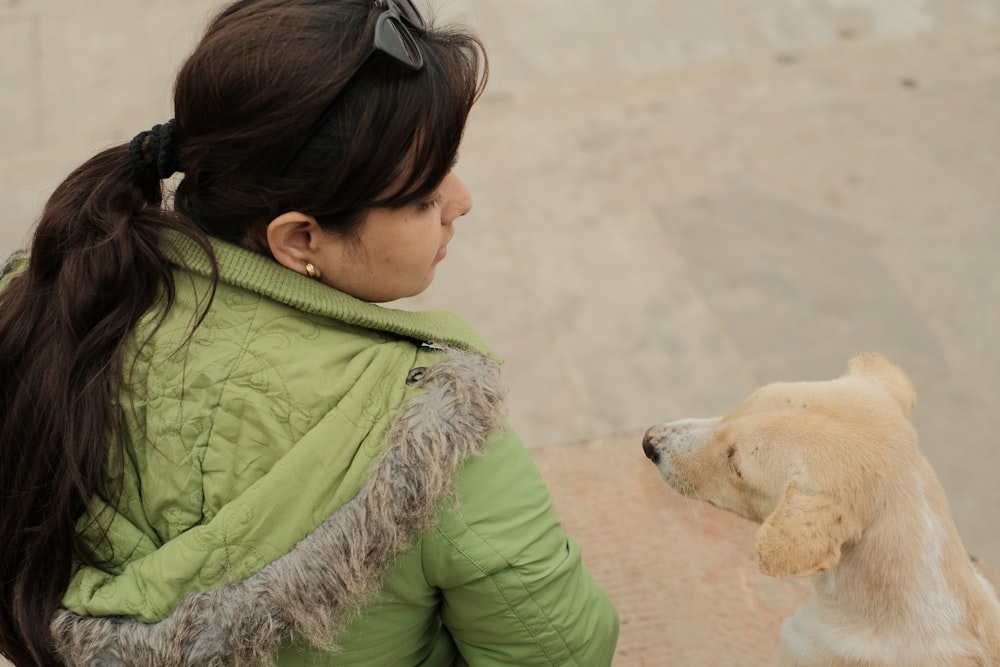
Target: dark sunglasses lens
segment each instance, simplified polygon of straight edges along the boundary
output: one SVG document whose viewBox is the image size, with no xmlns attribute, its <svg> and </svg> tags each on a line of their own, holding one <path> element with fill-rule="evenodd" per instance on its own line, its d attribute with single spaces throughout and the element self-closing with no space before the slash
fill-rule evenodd
<svg viewBox="0 0 1000 667">
<path fill-rule="evenodd" d="M 413 69 L 420 69 L 423 65 L 423 59 L 422 54 L 413 37 L 402 23 L 392 16 L 383 15 L 376 26 L 375 39 L 375 48 L 389 55 L 401 63 Z"/>
<path fill-rule="evenodd" d="M 421 29 L 426 29 L 426 25 L 424 19 L 417 9 L 412 0 L 389 0 L 396 9 L 403 20 L 412 26 Z"/>
</svg>

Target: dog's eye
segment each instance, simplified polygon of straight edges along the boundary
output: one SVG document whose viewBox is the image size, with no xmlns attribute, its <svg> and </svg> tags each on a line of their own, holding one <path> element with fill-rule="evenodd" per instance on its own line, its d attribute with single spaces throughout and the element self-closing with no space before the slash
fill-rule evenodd
<svg viewBox="0 0 1000 667">
<path fill-rule="evenodd" d="M 738 477 L 742 478 L 742 474 L 735 456 L 736 452 L 736 446 L 730 445 L 727 450 L 727 456 L 729 464 L 732 468 Z"/>
</svg>

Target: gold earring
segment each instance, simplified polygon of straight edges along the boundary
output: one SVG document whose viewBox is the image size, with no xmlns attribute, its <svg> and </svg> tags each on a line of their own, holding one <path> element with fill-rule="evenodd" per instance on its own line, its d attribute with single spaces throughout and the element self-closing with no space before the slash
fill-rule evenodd
<svg viewBox="0 0 1000 667">
<path fill-rule="evenodd" d="M 320 273 L 312 263 L 307 262 L 305 265 L 305 271 L 308 277 L 313 279 L 317 279 L 320 277 Z"/>
</svg>

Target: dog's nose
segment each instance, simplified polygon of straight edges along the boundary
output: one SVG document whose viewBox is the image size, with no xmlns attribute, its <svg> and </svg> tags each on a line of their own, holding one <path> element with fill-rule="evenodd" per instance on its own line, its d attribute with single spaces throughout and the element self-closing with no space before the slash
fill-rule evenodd
<svg viewBox="0 0 1000 667">
<path fill-rule="evenodd" d="M 652 433 L 653 429 L 648 429 L 644 436 L 642 444 L 644 453 L 654 464 L 659 464 L 660 455 L 656 448 L 656 445 L 659 441 L 659 437 Z"/>
</svg>

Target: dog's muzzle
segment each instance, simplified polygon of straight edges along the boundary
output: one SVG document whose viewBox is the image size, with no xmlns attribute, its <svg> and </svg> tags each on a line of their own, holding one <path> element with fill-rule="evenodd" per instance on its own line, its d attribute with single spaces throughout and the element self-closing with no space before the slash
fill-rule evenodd
<svg viewBox="0 0 1000 667">
<path fill-rule="evenodd" d="M 643 439 L 643 452 L 655 465 L 660 466 L 664 459 L 677 452 L 689 452 L 700 448 L 706 440 L 712 437 L 714 431 L 719 425 L 721 418 L 689 418 L 652 426 L 645 433 Z"/>
</svg>

